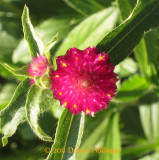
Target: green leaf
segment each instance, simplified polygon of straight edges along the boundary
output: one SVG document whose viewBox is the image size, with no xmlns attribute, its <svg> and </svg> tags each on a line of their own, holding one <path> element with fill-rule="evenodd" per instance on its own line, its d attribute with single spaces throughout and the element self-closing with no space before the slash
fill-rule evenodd
<svg viewBox="0 0 159 160">
<path fill-rule="evenodd" d="M 148 94 L 147 96 L 142 99 L 139 107 L 141 121 L 144 132 L 147 138 L 151 141 L 155 142 L 159 142 L 159 118 L 158 120 L 159 114 L 159 97 L 154 94 Z"/>
<path fill-rule="evenodd" d="M 0 61 L 2 62 L 6 61 L 5 62 L 11 63 L 11 55 L 13 54 L 11 54 L 16 47 L 19 41 L 20 40 L 18 40 L 14 37 L 5 31 L 1 30 L 0 35 Z"/>
<path fill-rule="evenodd" d="M 115 1 L 113 0 L 106 0 L 108 1 L 102 0 L 95 0 L 96 2 L 101 4 L 102 5 L 106 7 L 104 8 L 111 6 L 111 4 Z"/>
<path fill-rule="evenodd" d="M 118 4 L 121 14 L 122 18 L 125 20 L 131 13 L 133 9 L 137 2 L 137 0 L 118 0 Z"/>
<path fill-rule="evenodd" d="M 147 92 L 147 90 L 149 86 L 149 84 L 145 78 L 138 75 L 136 75 L 129 78 L 129 79 L 124 81 L 119 90 L 117 94 L 116 99 L 122 101 L 131 101 L 135 100 L 141 96 L 146 90 Z"/>
<path fill-rule="evenodd" d="M 53 48 L 57 41 L 57 38 L 58 34 L 56 34 L 51 41 L 47 43 L 44 47 L 43 55 L 46 55 L 47 59 L 50 60 L 50 50 Z"/>
<path fill-rule="evenodd" d="M 56 132 L 54 143 L 49 154 L 47 158 L 47 160 L 53 160 L 51 159 L 57 160 L 55 159 L 60 160 L 61 160 L 64 154 L 65 153 L 60 152 L 60 153 L 55 152 L 55 154 L 53 151 L 58 148 L 65 148 L 67 140 L 71 126 L 71 125 L 73 118 L 73 114 L 66 109 L 65 109 L 62 114 L 59 120 L 59 121 Z"/>
<path fill-rule="evenodd" d="M 145 44 L 145 40 L 144 37 L 141 41 L 136 47 L 134 51 L 135 53 L 135 55 L 139 63 L 140 69 L 143 74 L 146 74 L 147 72 L 148 63 L 148 59 L 147 52 Z M 135 0 L 118 0 L 118 2 L 121 14 L 123 18 L 124 19 L 125 19 L 129 16 L 133 9 L 133 8 L 137 1 Z"/>
<path fill-rule="evenodd" d="M 85 16 L 92 14 L 103 9 L 104 9 L 104 7 L 95 1 L 93 0 L 87 0 L 83 1 L 79 0 L 65 0 L 63 1 L 67 3 L 65 4 L 67 4 L 72 8 L 76 10 L 78 12 Z"/>
<path fill-rule="evenodd" d="M 140 41 L 143 36 L 145 32 L 149 31 L 151 29 L 159 26 L 158 15 L 159 17 L 159 1 L 157 0 L 147 0 L 141 1 L 143 0 L 138 0 L 138 2 L 135 8 L 129 18 L 118 27 L 115 29 L 102 39 L 102 40 L 97 46 L 101 51 L 105 51 L 110 55 L 112 63 L 113 64 L 115 65 L 119 63 L 128 56 Z"/>
<path fill-rule="evenodd" d="M 137 64 L 133 59 L 128 57 L 129 58 L 127 58 L 115 67 L 115 74 L 116 72 L 119 76 L 120 77 L 126 77 L 136 73 L 138 68 Z"/>
<path fill-rule="evenodd" d="M 147 140 L 145 138 L 141 123 L 140 118 L 138 107 L 135 104 L 131 103 L 128 105 L 127 105 L 121 110 L 120 115 L 120 124 L 121 132 L 120 132 L 122 140 L 122 144 L 123 146 L 128 145 L 139 144 L 147 142 Z"/>
<path fill-rule="evenodd" d="M 0 87 L 1 88 L 0 91 L 0 111 L 5 107 L 6 107 L 10 100 L 15 90 L 17 85 L 14 83 L 6 83 L 6 84 L 1 87 L 3 88 Z"/>
<path fill-rule="evenodd" d="M 100 156 L 100 160 L 120 160 L 121 158 L 121 147 L 119 126 L 119 113 L 117 112 L 115 113 L 113 113 L 109 119 L 109 121 L 107 125 L 105 135 L 104 144 L 103 148 L 104 146 L 107 150 L 108 149 L 112 150 L 113 154 L 111 152 L 105 153 L 101 153 Z"/>
<path fill-rule="evenodd" d="M 75 149 L 78 149 L 80 145 L 82 136 L 83 134 L 85 117 L 84 113 L 81 113 L 77 115 L 73 116 L 73 114 L 66 109 L 65 109 L 62 114 L 59 120 L 59 121 L 56 132 L 55 139 L 54 143 L 51 149 L 50 153 L 47 158 L 47 160 L 53 160 L 51 159 L 57 160 L 61 160 L 70 159 L 74 160 L 76 155 L 74 154 L 76 153 L 69 153 L 69 149 L 70 151 L 70 152 Z M 61 148 L 65 149 L 65 153 L 63 152 L 58 153 L 54 153 L 55 150 L 59 148 Z"/>
<path fill-rule="evenodd" d="M 108 113 L 107 115 L 107 111 L 102 111 L 104 112 L 100 112 L 99 114 L 92 118 L 93 117 L 90 117 L 90 121 L 86 120 L 88 121 L 87 124 L 85 128 L 86 128 L 86 130 L 83 138 L 85 138 L 82 142 L 80 149 L 87 150 L 83 153 L 79 152 L 77 155 L 77 160 L 85 160 L 89 157 L 88 156 L 92 154 L 92 147 L 94 147 L 96 143 L 97 143 L 100 138 L 101 140 L 102 134 L 103 134 L 108 123 L 108 121 L 110 117 L 111 113 Z"/>
<path fill-rule="evenodd" d="M 24 80 L 26 78 L 23 76 L 17 76 L 13 74 L 9 71 L 1 64 L 0 65 L 0 76 L 5 78 L 8 79 L 16 79 L 20 81 Z"/>
<path fill-rule="evenodd" d="M 118 18 L 118 9 L 115 7 L 111 7 L 94 14 L 86 19 L 77 26 L 71 31 L 58 50 L 55 55 L 57 56 L 65 53 L 68 49 L 69 48 L 76 47 L 80 49 L 84 49 L 92 45 L 96 46 L 100 40 L 104 38 L 111 29 L 115 26 L 117 18 Z"/>
<path fill-rule="evenodd" d="M 52 90 L 43 90 L 40 96 L 39 100 L 39 104 L 41 113 L 42 113 L 50 109 L 54 109 L 58 107 L 60 107 L 60 105 L 59 100 L 57 100 L 53 99 L 53 94 Z"/>
<path fill-rule="evenodd" d="M 140 69 L 143 74 L 147 75 L 149 71 L 150 67 L 149 66 L 152 61 L 152 59 L 155 60 L 157 60 L 157 45 L 158 47 L 157 40 L 157 35 L 156 31 L 150 31 L 152 32 L 148 32 L 141 41 L 136 47 L 134 51 L 135 53 L 135 55 L 139 63 Z M 122 17 L 125 19 L 131 12 L 136 2 L 136 0 L 118 0 L 118 2 Z"/>
<path fill-rule="evenodd" d="M 158 145 L 157 143 L 146 143 L 144 144 L 137 145 L 130 147 L 126 147 L 122 149 L 122 159 L 125 160 L 132 159 L 136 159 L 140 156 L 144 154 L 150 153 L 149 152 L 154 150 Z"/>
<path fill-rule="evenodd" d="M 1 63 L 0 61 L 1 66 L 2 65 L 9 71 L 13 74 L 19 76 L 23 76 L 28 77 L 29 76 L 27 71 L 26 73 L 27 68 L 28 70 L 28 66 L 26 66 L 19 68 L 12 65 L 5 63 Z"/>
<path fill-rule="evenodd" d="M 159 153 L 153 153 L 155 154 L 148 155 L 144 157 L 139 159 L 140 160 L 158 160 L 159 158 Z"/>
<path fill-rule="evenodd" d="M 139 63 L 140 68 L 142 73 L 146 74 L 148 65 L 148 59 L 147 52 L 145 44 L 145 42 L 144 37 L 141 41 L 136 47 L 134 51 L 135 53 L 135 55 Z M 133 8 L 137 1 L 135 0 L 118 0 L 118 2 L 121 14 L 124 20 L 125 19 L 130 15 L 131 11 L 132 13 Z"/>
<path fill-rule="evenodd" d="M 8 139 L 3 137 L 2 140 L 3 147 L 7 145 L 8 143 Z"/>
<path fill-rule="evenodd" d="M 158 34 L 157 30 L 156 30 L 149 32 L 145 35 L 144 40 L 145 38 L 145 42 L 147 49 L 149 63 L 155 63 L 153 64 L 158 65 L 159 57 L 158 52 L 159 54 L 158 41 Z"/>
<path fill-rule="evenodd" d="M 29 46 L 30 52 L 32 57 L 37 57 L 37 53 L 42 55 L 43 53 L 43 49 L 44 47 L 43 43 L 40 39 L 36 34 L 30 20 L 29 14 L 29 10 L 25 4 L 25 6 L 23 12 L 22 18 L 22 22 L 23 28 L 24 36 Z"/>
<path fill-rule="evenodd" d="M 147 75 L 148 63 L 148 55 L 146 45 L 144 37 L 141 41 L 136 47 L 134 51 L 135 51 L 135 55 L 139 63 L 140 69 L 143 74 Z"/>
<path fill-rule="evenodd" d="M 41 139 L 45 141 L 52 141 L 52 138 L 43 131 L 39 124 L 39 115 L 41 111 L 40 100 L 43 89 L 41 88 L 40 88 L 34 84 L 33 84 L 30 89 L 27 97 L 26 106 L 26 116 L 29 123 L 35 134 Z"/>
<path fill-rule="evenodd" d="M 83 135 L 84 129 L 85 115 L 86 114 L 82 112 L 82 113 L 79 114 L 73 117 L 73 118 L 70 130 L 68 137 L 68 139 L 66 145 L 66 151 L 63 157 L 63 160 L 68 159 L 72 160 L 76 159 L 76 153 L 74 152 L 72 152 L 72 150 L 76 150 L 80 147 L 81 141 Z M 69 153 L 70 152 L 72 153 Z"/>
<path fill-rule="evenodd" d="M 29 79 L 25 79 L 17 88 L 10 102 L 7 107 L 3 109 L 0 113 L 0 117 L 1 125 L 0 131 L 3 135 L 2 139 L 3 145 L 6 145 L 7 139 L 7 138 L 12 136 L 15 132 L 19 124 L 25 120 L 26 119 L 25 114 L 25 102 L 26 96 L 30 86 L 29 82 L 31 81 Z"/>
<path fill-rule="evenodd" d="M 63 40 L 63 39 L 71 29 L 72 27 L 71 23 L 71 19 L 67 17 L 58 17 L 56 18 L 50 18 L 46 20 L 39 25 L 35 27 L 36 32 L 39 34 L 42 39 L 43 42 L 46 43 L 51 40 L 54 35 L 58 33 L 59 33 L 58 40 L 59 41 Z M 13 56 L 13 62 L 15 63 L 20 62 L 27 63 L 31 61 L 31 57 L 29 56 L 28 55 L 28 51 L 29 49 L 27 45 L 26 40 L 25 42 L 23 38 L 19 44 L 15 50 L 14 49 Z"/>
<path fill-rule="evenodd" d="M 51 111 L 54 117 L 58 119 L 59 119 L 64 109 L 64 108 L 60 106 L 60 102 L 58 99 L 55 103 L 54 101 L 54 104 L 52 108 L 51 107 Z"/>
<path fill-rule="evenodd" d="M 156 31 L 152 31 L 148 33 L 145 36 L 134 50 L 135 52 L 136 57 L 139 63 L 140 68 L 142 73 L 146 75 L 149 73 L 149 65 L 151 65 L 151 63 L 157 62 L 157 64 L 159 59 L 158 52 L 158 47 L 157 36 Z"/>
</svg>

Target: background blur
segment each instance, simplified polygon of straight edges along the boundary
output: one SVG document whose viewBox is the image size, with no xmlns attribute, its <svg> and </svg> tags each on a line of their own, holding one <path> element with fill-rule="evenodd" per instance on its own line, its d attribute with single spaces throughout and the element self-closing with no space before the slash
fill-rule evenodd
<svg viewBox="0 0 159 160">
<path fill-rule="evenodd" d="M 158 75 L 159 71 L 159 31 L 156 29 L 147 33 L 138 46 L 134 50 L 134 52 L 116 67 L 116 71 L 119 75 L 120 80 L 118 84 L 119 91 L 115 100 L 111 102 L 109 107 L 106 111 L 100 112 L 93 118 L 87 115 L 85 130 L 82 140 L 81 148 L 90 148 L 95 147 L 100 148 L 105 145 L 108 148 L 115 143 L 122 145 L 121 155 L 123 160 L 159 160 L 159 100 L 158 96 L 159 92 L 159 79 Z M 6 62 L 17 67 L 17 68 L 27 64 L 31 61 L 28 47 L 23 38 L 23 34 L 21 22 L 22 11 L 25 4 L 29 7 L 31 20 L 37 32 L 42 39 L 44 43 L 50 41 L 55 34 L 58 33 L 58 43 L 51 52 L 52 58 L 60 54 L 65 54 L 66 49 L 75 46 L 83 50 L 90 45 L 96 45 L 96 40 L 101 39 L 104 34 L 111 31 L 115 27 L 122 23 L 129 15 L 136 4 L 136 0 L 73 0 L 4 0 L 0 0 L 0 62 Z M 43 142 L 36 137 L 26 122 L 24 122 L 18 126 L 17 132 L 9 139 L 7 146 L 3 147 L 0 141 L 0 160 L 43 160 L 47 155 L 44 151 L 45 147 L 50 147 L 52 143 Z M 9 102 L 18 84 L 25 77 L 16 77 L 0 65 L 0 110 L 2 110 Z M 47 112 L 41 115 L 39 119 L 43 128 L 48 135 L 54 137 L 58 119 L 61 113 L 62 109 L 57 102 L 57 107 L 52 108 Z M 77 156 L 77 160 L 102 160 L 100 153 L 82 153 Z M 113 116 L 107 116 L 110 110 L 114 110 L 114 113 L 118 114 L 117 118 Z M 114 134 L 117 134 L 116 139 L 112 139 Z M 143 59 L 144 61 L 148 62 L 143 64 Z M 118 125 L 120 130 L 118 130 Z"/>
</svg>

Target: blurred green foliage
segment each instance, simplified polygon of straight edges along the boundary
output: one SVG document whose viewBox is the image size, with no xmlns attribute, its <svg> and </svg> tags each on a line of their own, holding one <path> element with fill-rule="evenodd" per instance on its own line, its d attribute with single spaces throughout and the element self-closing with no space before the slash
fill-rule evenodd
<svg viewBox="0 0 159 160">
<path fill-rule="evenodd" d="M 121 148 L 120 154 L 104 154 L 93 152 L 77 154 L 77 160 L 132 160 L 159 160 L 159 66 L 159 30 L 153 29 L 146 33 L 143 38 L 139 37 L 140 43 L 134 49 L 132 54 L 116 66 L 116 71 L 119 75 L 120 80 L 118 83 L 119 90 L 115 99 L 110 104 L 108 109 L 98 113 L 94 118 L 86 115 L 86 120 L 85 129 L 80 148 L 92 149 L 93 146 L 99 149 L 104 146 L 109 149 Z M 64 53 L 70 47 L 75 46 L 83 49 L 91 45 L 97 45 L 109 32 L 110 40 L 116 33 L 111 32 L 117 26 L 123 23 L 129 16 L 132 12 L 138 0 L 87 0 L 83 1 L 79 0 L 34 0 L 30 1 L 26 0 L 0 0 L 0 62 L 4 62 L 11 66 L 14 65 L 17 69 L 31 61 L 31 57 L 29 54 L 29 48 L 26 42 L 22 31 L 21 18 L 22 13 L 25 3 L 29 7 L 31 20 L 37 32 L 45 45 L 49 41 L 58 33 L 58 38 L 57 43 L 51 51 L 51 56 L 55 64 L 55 57 Z M 52 143 L 39 140 L 33 132 L 38 133 L 34 126 L 30 127 L 26 121 L 26 117 L 21 114 L 23 121 L 20 125 L 17 121 L 17 129 L 10 125 L 10 129 L 13 135 L 4 135 L 8 138 L 8 143 L 4 148 L 0 141 L 0 159 L 5 160 L 41 160 L 47 157 L 47 153 L 44 152 L 45 147 L 51 147 Z M 37 123 L 45 133 L 54 139 L 56 129 L 58 120 L 63 110 L 60 106 L 58 101 L 51 102 L 51 92 L 42 92 L 43 100 L 39 102 L 40 109 L 39 113 L 34 114 L 37 118 Z M 21 76 L 17 77 L 0 64 L 0 111 L 8 105 L 15 90 L 17 86 L 25 77 Z M 23 100 L 28 92 L 27 88 L 21 95 L 17 94 L 13 95 L 18 99 L 14 103 L 19 103 L 22 107 L 24 104 Z M 13 107 L 12 113 L 21 113 L 19 108 Z M 159 12 L 154 13 L 156 19 L 159 23 Z M 127 50 L 127 46 L 121 46 L 123 50 Z M 145 3 L 150 2 L 150 0 L 139 1 Z M 6 123 L 7 124 L 10 111 L 9 109 Z M 28 112 L 29 123 L 32 120 Z M 3 135 L 0 129 L 0 140 Z M 111 49 L 111 44 L 105 48 Z M 31 111 L 35 109 L 28 105 Z M 20 86 L 18 93 L 22 92 Z M 134 31 L 138 34 L 138 28 Z M 7 144 L 7 138 L 3 141 Z M 157 21 L 154 25 L 156 28 Z M 48 100 L 46 105 L 46 98 Z"/>
</svg>

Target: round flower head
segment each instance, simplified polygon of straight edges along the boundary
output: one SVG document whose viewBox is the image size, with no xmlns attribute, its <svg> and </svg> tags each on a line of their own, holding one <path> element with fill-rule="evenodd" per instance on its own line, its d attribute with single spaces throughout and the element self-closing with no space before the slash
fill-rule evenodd
<svg viewBox="0 0 159 160">
<path fill-rule="evenodd" d="M 48 63 L 46 57 L 45 57 L 42 55 L 37 54 L 37 58 L 33 58 L 35 57 L 31 58 L 33 59 L 33 64 L 32 62 L 29 66 L 29 69 L 26 71 L 30 74 L 28 75 L 34 77 L 39 77 L 43 75 L 47 70 Z"/>
<path fill-rule="evenodd" d="M 115 67 L 111 64 L 109 55 L 104 53 L 105 52 L 100 53 L 95 47 L 92 48 L 90 47 L 84 50 L 80 50 L 74 47 L 67 51 L 66 55 L 57 57 L 57 70 L 51 74 L 52 86 L 54 98 L 60 100 L 60 104 L 67 108 L 74 114 L 77 114 L 82 111 L 93 116 L 97 111 L 102 110 L 107 108 L 109 102 L 115 95 L 116 89 L 117 91 L 116 82 L 118 81 L 117 74 L 113 72 Z"/>
</svg>

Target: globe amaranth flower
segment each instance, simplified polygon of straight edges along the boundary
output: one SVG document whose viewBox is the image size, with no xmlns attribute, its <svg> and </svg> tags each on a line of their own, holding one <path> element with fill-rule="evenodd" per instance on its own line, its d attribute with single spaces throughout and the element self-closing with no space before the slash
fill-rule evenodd
<svg viewBox="0 0 159 160">
<path fill-rule="evenodd" d="M 117 90 L 116 83 L 118 81 L 116 72 L 114 74 L 114 66 L 111 64 L 109 55 L 104 52 L 100 53 L 95 47 L 90 47 L 84 50 L 80 50 L 74 47 L 67 51 L 66 55 L 57 57 L 57 70 L 52 73 L 51 76 L 52 84 L 51 89 L 53 89 L 53 94 L 54 98 L 60 100 L 60 104 L 62 105 L 75 115 L 82 111 L 90 115 L 94 116 L 95 113 L 100 110 L 106 109 L 110 100 L 116 95 L 114 94 Z"/>
<path fill-rule="evenodd" d="M 44 75 L 47 70 L 47 69 L 49 65 L 46 57 L 42 55 L 37 54 L 37 58 L 32 57 L 34 58 L 32 58 L 33 62 L 27 66 L 29 66 L 29 69 L 26 71 L 30 74 L 28 75 L 34 78 L 35 77 L 40 77 Z M 33 79 L 32 78 L 30 83 L 32 84 L 35 83 L 35 80 Z"/>
</svg>

